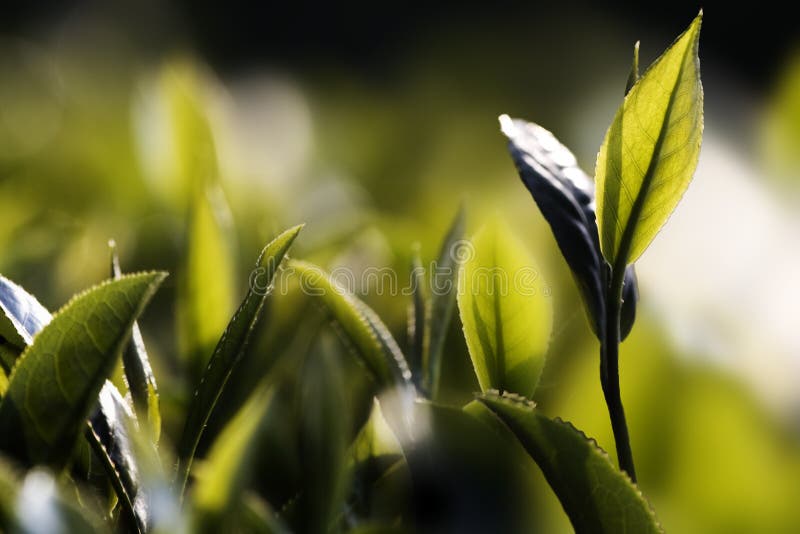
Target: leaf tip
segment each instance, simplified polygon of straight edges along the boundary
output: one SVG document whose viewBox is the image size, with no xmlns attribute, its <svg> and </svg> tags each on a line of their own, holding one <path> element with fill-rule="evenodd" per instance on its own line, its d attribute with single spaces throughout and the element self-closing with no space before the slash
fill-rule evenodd
<svg viewBox="0 0 800 534">
<path fill-rule="evenodd" d="M 517 128 L 514 122 L 508 114 L 501 114 L 498 118 L 500 124 L 501 132 L 509 138 L 514 138 L 517 133 Z"/>
</svg>

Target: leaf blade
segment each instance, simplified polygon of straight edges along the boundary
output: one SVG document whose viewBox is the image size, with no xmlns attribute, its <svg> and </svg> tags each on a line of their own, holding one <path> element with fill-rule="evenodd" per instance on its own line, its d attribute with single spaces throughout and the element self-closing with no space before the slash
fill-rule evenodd
<svg viewBox="0 0 800 534">
<path fill-rule="evenodd" d="M 9 379 L 8 389 L 0 407 L 0 448 L 25 464 L 48 463 L 57 468 L 63 467 L 104 382 L 113 367 L 116 355 L 129 336 L 129 329 L 166 274 L 157 272 L 128 275 L 116 281 L 107 281 L 73 298 L 34 339 L 32 345 L 23 352 Z"/>
<path fill-rule="evenodd" d="M 130 392 L 137 419 L 145 421 L 149 424 L 153 438 L 157 443 L 160 435 L 161 421 L 157 383 L 151 367 L 138 321 L 134 321 L 131 331 L 131 339 L 122 354 L 122 360 L 125 378 Z M 111 252 L 111 278 L 116 279 L 121 278 L 122 274 L 115 246 L 112 240 L 110 244 Z"/>
<path fill-rule="evenodd" d="M 645 532 L 659 533 L 663 532 L 650 506 L 636 485 L 623 473 L 616 468 L 606 453 L 582 433 L 568 423 L 550 419 L 537 413 L 528 401 L 515 396 L 500 396 L 494 391 L 478 397 L 511 431 L 540 468 L 562 505 L 577 533 L 590 533 Z"/>
<path fill-rule="evenodd" d="M 178 482 L 184 487 L 194 454 L 205 426 L 235 366 L 240 359 L 257 321 L 275 275 L 283 259 L 303 226 L 299 225 L 285 231 L 273 239 L 262 251 L 257 261 L 255 273 L 259 273 L 257 278 L 251 278 L 251 286 L 236 312 L 230 320 L 212 355 L 205 372 L 196 390 L 185 421 L 183 432 L 178 445 Z"/>
<path fill-rule="evenodd" d="M 338 285 L 327 272 L 313 264 L 303 261 L 291 260 L 290 265 L 293 271 L 298 273 L 303 291 L 312 296 L 318 296 L 353 344 L 361 360 L 379 386 L 388 387 L 397 384 L 407 386 L 411 384 L 411 372 L 402 352 L 386 326 L 371 308 Z"/>
<path fill-rule="evenodd" d="M 603 255 L 616 270 L 634 262 L 647 247 L 673 211 L 690 182 L 698 161 L 703 127 L 703 96 L 697 55 L 702 11 L 682 35 L 654 63 L 632 88 L 617 111 L 598 155 L 596 170 L 597 210 Z"/>
<path fill-rule="evenodd" d="M 530 396 L 534 392 L 542 370 L 552 328 L 552 304 L 546 293 L 540 272 L 526 249 L 505 227 L 496 222 L 483 228 L 471 239 L 474 248 L 473 257 L 465 261 L 459 275 L 457 302 L 469 353 L 482 390 L 498 389 Z"/>
</svg>

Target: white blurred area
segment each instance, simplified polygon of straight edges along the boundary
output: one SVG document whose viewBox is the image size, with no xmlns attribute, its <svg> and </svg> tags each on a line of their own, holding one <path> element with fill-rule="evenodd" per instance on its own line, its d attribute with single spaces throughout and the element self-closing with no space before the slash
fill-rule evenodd
<svg viewBox="0 0 800 534">
<path fill-rule="evenodd" d="M 643 300 L 655 310 L 682 350 L 733 370 L 751 384 L 768 405 L 782 414 L 790 416 L 800 411 L 800 312 L 800 213 L 793 202 L 786 200 L 741 148 L 726 141 L 714 125 L 713 117 L 707 117 L 702 152 L 695 177 L 673 216 L 637 264 Z"/>
</svg>

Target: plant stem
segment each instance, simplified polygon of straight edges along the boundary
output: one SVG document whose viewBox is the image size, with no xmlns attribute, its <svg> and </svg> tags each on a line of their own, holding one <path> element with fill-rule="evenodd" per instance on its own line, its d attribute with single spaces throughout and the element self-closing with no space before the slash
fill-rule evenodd
<svg viewBox="0 0 800 534">
<path fill-rule="evenodd" d="M 619 357 L 621 296 L 625 270 L 625 266 L 616 266 L 611 273 L 611 282 L 607 285 L 605 323 L 601 343 L 601 383 L 606 403 L 608 408 L 616 445 L 619 467 L 628 474 L 632 481 L 636 483 L 636 478 L 630 441 L 621 397 L 619 381 Z"/>
</svg>

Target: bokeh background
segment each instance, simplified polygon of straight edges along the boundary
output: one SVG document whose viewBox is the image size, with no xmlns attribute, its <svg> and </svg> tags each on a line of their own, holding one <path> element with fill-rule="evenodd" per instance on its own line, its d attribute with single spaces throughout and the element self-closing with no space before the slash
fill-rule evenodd
<svg viewBox="0 0 800 534">
<path fill-rule="evenodd" d="M 415 242 L 430 261 L 460 203 L 466 206 L 470 232 L 487 216 L 498 211 L 532 250 L 552 291 L 556 320 L 547 366 L 536 400 L 544 412 L 573 422 L 613 455 L 613 440 L 598 380 L 598 347 L 588 328 L 576 290 L 548 228 L 514 171 L 496 120 L 501 112 L 532 120 L 555 132 L 591 175 L 602 136 L 622 98 L 634 42 L 641 39 L 641 62 L 647 65 L 690 23 L 700 5 L 674 2 L 668 6 L 600 7 L 585 3 L 387 4 L 361 8 L 298 2 L 255 8 L 244 2 L 43 2 L 10 2 L 0 15 L 0 271 L 32 292 L 53 311 L 74 293 L 108 277 L 108 239 L 116 239 L 124 270 L 165 269 L 173 273 L 146 312 L 143 327 L 160 382 L 167 444 L 179 433 L 182 410 L 202 361 L 186 353 L 213 344 L 246 287 L 256 253 L 279 229 L 302 222 L 308 223 L 292 254 L 331 267 L 392 267 L 405 274 Z M 795 17 L 760 5 L 747 10 L 706 4 L 701 49 L 706 115 L 704 145 L 695 179 L 670 221 L 638 264 L 641 298 L 637 326 L 621 348 L 622 388 L 641 485 L 669 532 L 797 532 L 800 527 L 800 232 L 800 29 Z M 311 312 L 278 296 L 226 399 L 228 416 L 264 372 L 304 343 L 295 326 Z M 443 376 L 445 401 L 464 403 L 477 388 L 457 323 L 448 337 Z M 405 343 L 406 299 L 360 288 L 362 297 L 380 313 L 400 342 Z M 570 531 L 556 500 L 542 488 L 531 507 L 544 532 Z M 181 285 L 188 271 L 196 273 L 192 287 Z"/>
</svg>

